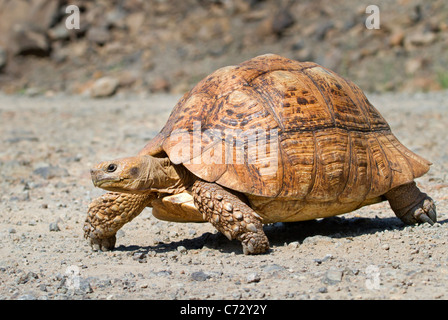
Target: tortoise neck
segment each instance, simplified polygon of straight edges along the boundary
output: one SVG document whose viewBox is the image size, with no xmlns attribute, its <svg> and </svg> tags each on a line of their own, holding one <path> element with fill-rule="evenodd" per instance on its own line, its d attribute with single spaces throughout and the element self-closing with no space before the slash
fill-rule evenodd
<svg viewBox="0 0 448 320">
<path fill-rule="evenodd" d="M 193 184 L 196 179 L 196 177 L 192 174 L 182 165 L 176 165 L 171 162 L 168 158 L 157 158 L 153 157 L 152 160 L 153 160 L 150 168 L 152 175 L 152 182 L 150 187 L 151 191 L 154 191 L 158 193 L 164 193 L 175 194 L 180 193 L 184 191 Z"/>
</svg>

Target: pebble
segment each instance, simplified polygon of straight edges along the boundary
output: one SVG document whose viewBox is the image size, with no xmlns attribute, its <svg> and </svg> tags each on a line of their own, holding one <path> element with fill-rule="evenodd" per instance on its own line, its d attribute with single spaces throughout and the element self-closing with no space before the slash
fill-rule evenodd
<svg viewBox="0 0 448 320">
<path fill-rule="evenodd" d="M 294 242 L 290 242 L 288 245 L 288 247 L 295 249 L 297 249 L 299 246 L 300 245 L 298 241 L 292 241 Z"/>
<path fill-rule="evenodd" d="M 53 232 L 57 232 L 61 230 L 60 229 L 57 223 L 55 222 L 51 223 L 49 225 L 49 231 Z"/>
<path fill-rule="evenodd" d="M 7 61 L 7 55 L 5 50 L 1 47 L 0 48 L 0 70 L 6 65 Z"/>
<path fill-rule="evenodd" d="M 115 93 L 119 85 L 119 81 L 117 79 L 109 77 L 104 77 L 95 81 L 91 88 L 90 95 L 94 98 L 101 98 L 111 96 Z"/>
<path fill-rule="evenodd" d="M 187 253 L 187 249 L 183 246 L 178 246 L 177 249 L 177 251 L 183 254 L 186 254 Z"/>
<path fill-rule="evenodd" d="M 344 272 L 340 270 L 328 269 L 326 273 L 323 280 L 324 283 L 332 285 L 336 284 L 342 281 L 343 273 Z"/>
<path fill-rule="evenodd" d="M 205 273 L 202 271 L 196 271 L 198 272 L 193 272 L 190 277 L 191 277 L 192 280 L 197 281 L 204 281 L 210 278 L 211 277 L 210 275 Z"/>
<path fill-rule="evenodd" d="M 327 293 L 328 291 L 327 287 L 320 287 L 318 290 L 319 293 Z"/>
<path fill-rule="evenodd" d="M 42 177 L 47 180 L 54 178 L 64 177 L 69 176 L 69 175 L 68 171 L 64 168 L 58 166 L 54 166 L 50 165 L 48 166 L 40 167 L 36 169 L 35 169 L 33 173 Z"/>
<path fill-rule="evenodd" d="M 251 273 L 247 275 L 246 280 L 247 283 L 256 283 L 260 281 L 261 279 L 260 275 L 258 273 L 254 272 L 255 273 Z"/>
</svg>

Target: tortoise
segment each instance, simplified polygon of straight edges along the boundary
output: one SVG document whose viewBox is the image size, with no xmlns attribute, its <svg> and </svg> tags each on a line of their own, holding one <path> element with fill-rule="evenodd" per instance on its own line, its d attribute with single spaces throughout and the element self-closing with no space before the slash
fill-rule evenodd
<svg viewBox="0 0 448 320">
<path fill-rule="evenodd" d="M 431 163 L 408 149 L 393 135 L 387 122 L 369 101 L 359 87 L 328 69 L 313 62 L 299 62 L 273 54 L 265 54 L 236 65 L 221 68 L 202 80 L 177 103 L 163 128 L 136 156 L 98 163 L 91 171 L 94 186 L 110 191 L 91 202 L 84 227 L 85 235 L 95 250 L 111 250 L 115 246 L 117 230 L 137 216 L 146 207 L 152 207 L 153 216 L 162 220 L 181 222 L 209 222 L 229 239 L 239 239 L 245 254 L 259 254 L 269 250 L 269 242 L 263 230 L 263 224 L 298 221 L 329 217 L 349 212 L 364 206 L 388 200 L 397 217 L 407 224 L 436 222 L 436 210 L 434 202 L 428 195 L 420 191 L 414 180 L 427 172 Z"/>
</svg>

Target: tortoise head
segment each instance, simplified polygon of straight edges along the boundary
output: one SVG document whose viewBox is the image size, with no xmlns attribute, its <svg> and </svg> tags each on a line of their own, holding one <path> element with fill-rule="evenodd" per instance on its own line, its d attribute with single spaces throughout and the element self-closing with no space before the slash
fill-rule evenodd
<svg viewBox="0 0 448 320">
<path fill-rule="evenodd" d="M 151 182 L 151 169 L 150 171 L 152 157 L 148 156 L 137 156 L 101 162 L 91 169 L 91 175 L 94 186 L 110 191 L 117 191 L 121 192 L 130 191 L 142 191 L 150 188 Z"/>
<path fill-rule="evenodd" d="M 118 159 L 116 160 L 101 162 L 91 169 L 91 176 L 94 185 L 108 191 L 119 192 L 141 193 L 152 192 L 172 192 L 166 191 L 171 188 L 175 188 L 182 182 L 177 170 L 168 158 L 159 158 L 146 155 Z"/>
</svg>

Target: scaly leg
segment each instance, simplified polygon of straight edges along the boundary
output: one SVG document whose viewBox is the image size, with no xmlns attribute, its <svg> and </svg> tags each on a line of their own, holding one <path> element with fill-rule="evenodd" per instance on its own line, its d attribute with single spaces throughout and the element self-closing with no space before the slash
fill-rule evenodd
<svg viewBox="0 0 448 320">
<path fill-rule="evenodd" d="M 426 194 L 421 192 L 414 182 L 394 188 L 385 194 L 385 195 L 390 204 L 391 207 L 397 216 L 406 224 L 411 224 L 427 222 L 432 225 L 437 221 L 436 208 L 433 200 Z"/>
<path fill-rule="evenodd" d="M 262 218 L 239 197 L 236 193 L 222 187 L 217 184 L 199 180 L 194 183 L 192 190 L 195 205 L 203 215 L 204 219 L 210 222 L 216 229 L 224 234 L 229 239 L 237 239 L 242 242 L 243 250 L 244 254 L 257 254 L 266 252 L 269 248 L 269 243 L 267 238 L 263 231 Z"/>
<path fill-rule="evenodd" d="M 143 211 L 143 210 L 153 199 L 151 195 L 143 194 L 137 194 L 109 192 L 93 200 L 89 206 L 88 212 L 83 229 L 85 233 L 85 238 L 90 240 L 90 244 L 95 251 L 108 251 L 114 248 L 116 240 L 115 234 L 123 225 L 130 221 Z"/>
</svg>

